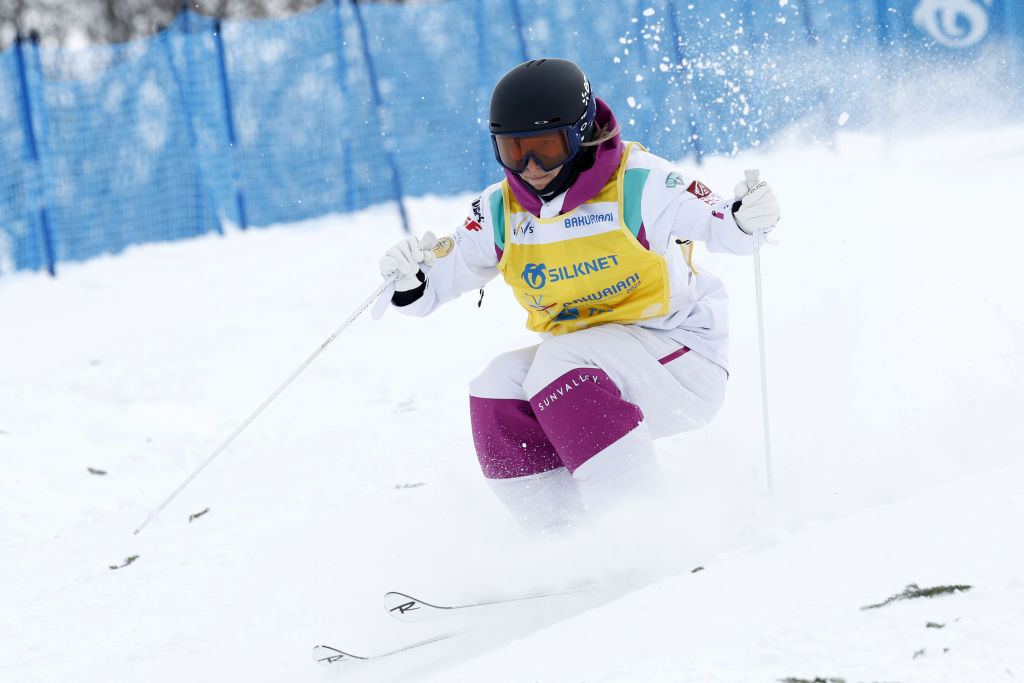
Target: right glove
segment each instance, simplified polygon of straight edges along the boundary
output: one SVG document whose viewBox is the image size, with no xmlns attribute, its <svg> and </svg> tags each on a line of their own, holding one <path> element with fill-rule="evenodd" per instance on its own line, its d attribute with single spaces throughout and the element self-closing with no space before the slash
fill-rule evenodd
<svg viewBox="0 0 1024 683">
<path fill-rule="evenodd" d="M 759 170 L 753 169 L 745 171 L 745 180 L 738 183 L 734 191 L 736 201 L 733 206 L 733 216 L 738 227 L 748 234 L 753 234 L 758 231 L 769 231 L 774 228 L 780 217 L 779 204 L 770 186 L 764 181 L 759 180 Z"/>
<path fill-rule="evenodd" d="M 415 289 L 422 283 L 417 275 L 420 271 L 420 263 L 429 266 L 436 260 L 436 256 L 432 250 L 437 244 L 437 238 L 431 231 L 427 231 L 419 240 L 414 236 L 408 236 L 386 251 L 385 255 L 379 260 L 379 265 L 382 276 L 395 281 L 395 290 L 399 292 Z"/>
</svg>

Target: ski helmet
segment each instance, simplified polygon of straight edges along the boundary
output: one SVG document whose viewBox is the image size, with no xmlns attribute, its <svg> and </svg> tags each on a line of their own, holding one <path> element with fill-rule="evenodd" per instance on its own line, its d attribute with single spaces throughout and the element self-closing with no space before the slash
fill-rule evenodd
<svg viewBox="0 0 1024 683">
<path fill-rule="evenodd" d="M 581 132 L 589 134 L 596 112 L 596 105 L 589 82 L 580 68 L 573 62 L 562 59 L 538 59 L 521 64 L 508 71 L 498 82 L 493 91 L 490 102 L 490 130 L 491 134 L 526 133 L 573 125 L 581 122 Z"/>
</svg>

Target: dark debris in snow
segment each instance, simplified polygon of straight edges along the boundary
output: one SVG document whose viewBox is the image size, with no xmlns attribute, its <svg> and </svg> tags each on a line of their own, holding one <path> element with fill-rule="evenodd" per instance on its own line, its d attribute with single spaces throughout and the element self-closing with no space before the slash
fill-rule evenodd
<svg viewBox="0 0 1024 683">
<path fill-rule="evenodd" d="M 196 513 L 191 514 L 189 517 L 189 523 L 203 516 L 209 512 L 210 508 L 208 507 Z"/>
<path fill-rule="evenodd" d="M 139 555 L 133 555 L 128 557 L 127 557 L 121 565 L 111 565 L 108 567 L 112 570 L 115 570 L 123 568 L 135 562 L 139 557 Z"/>
<path fill-rule="evenodd" d="M 913 583 L 907 586 L 902 592 L 892 596 L 880 603 L 865 606 L 860 608 L 863 610 L 874 609 L 885 606 L 897 601 L 926 597 L 934 597 L 934 596 L 970 590 L 973 587 L 969 585 L 949 585 L 926 588 L 921 588 Z"/>
</svg>

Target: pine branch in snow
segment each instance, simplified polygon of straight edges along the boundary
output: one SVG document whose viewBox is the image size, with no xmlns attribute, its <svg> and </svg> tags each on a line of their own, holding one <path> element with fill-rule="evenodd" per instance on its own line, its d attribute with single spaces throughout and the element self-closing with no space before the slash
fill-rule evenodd
<svg viewBox="0 0 1024 683">
<path fill-rule="evenodd" d="M 927 588 L 923 589 L 912 583 L 908 585 L 904 591 L 888 598 L 880 603 L 861 607 L 862 610 L 875 609 L 888 605 L 896 601 L 925 597 L 932 597 L 943 594 L 952 593 L 959 591 L 966 591 L 972 588 L 970 585 L 950 585 Z"/>
</svg>

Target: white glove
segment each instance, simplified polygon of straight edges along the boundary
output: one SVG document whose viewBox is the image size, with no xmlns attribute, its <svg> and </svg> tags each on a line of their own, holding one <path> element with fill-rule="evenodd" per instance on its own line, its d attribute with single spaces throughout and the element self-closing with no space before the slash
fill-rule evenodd
<svg viewBox="0 0 1024 683">
<path fill-rule="evenodd" d="M 421 263 L 428 266 L 432 265 L 437 258 L 432 250 L 437 244 L 437 239 L 433 232 L 427 231 L 419 240 L 414 236 L 408 236 L 386 251 L 385 255 L 379 260 L 380 273 L 387 279 L 395 280 L 395 291 L 406 291 L 414 289 L 420 286 L 420 281 L 417 276 Z"/>
<path fill-rule="evenodd" d="M 746 234 L 753 234 L 758 231 L 767 231 L 773 229 L 780 218 L 780 210 L 778 202 L 770 186 L 764 181 L 758 181 L 759 172 L 757 169 L 745 170 L 746 179 L 735 186 L 734 193 L 737 200 L 742 204 L 733 210 L 735 222 Z"/>
</svg>

